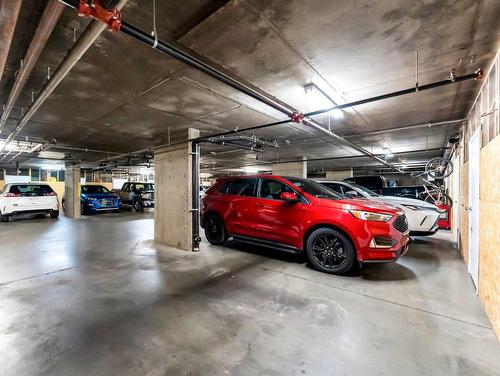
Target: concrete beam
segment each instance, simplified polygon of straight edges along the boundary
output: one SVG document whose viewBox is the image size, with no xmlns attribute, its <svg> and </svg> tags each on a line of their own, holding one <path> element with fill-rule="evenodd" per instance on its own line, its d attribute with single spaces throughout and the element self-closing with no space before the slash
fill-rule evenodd
<svg viewBox="0 0 500 376">
<path fill-rule="evenodd" d="M 305 178 L 307 178 L 307 158 L 303 156 L 303 161 L 299 162 L 282 163 L 278 163 L 272 164 L 272 175 L 287 176 Z"/>
<path fill-rule="evenodd" d="M 326 171 L 326 175 L 325 177 L 330 180 L 334 180 L 338 181 L 342 180 L 346 178 L 353 177 L 353 172 L 352 168 L 350 169 L 334 171 Z"/>
<path fill-rule="evenodd" d="M 192 204 L 192 147 L 191 142 L 179 145 L 163 147 L 155 150 L 154 162 L 155 170 L 155 203 L 154 236 L 155 241 L 186 251 L 192 251 L 192 218 L 191 214 Z M 189 128 L 172 134 L 171 139 L 177 141 L 186 140 L 199 136 L 199 130 Z"/>
<path fill-rule="evenodd" d="M 2 1 L 0 0 L 0 79 L 3 79 L 3 73 L 9 52 L 19 14 L 22 2 L 21 0 L 16 0 Z"/>
</svg>

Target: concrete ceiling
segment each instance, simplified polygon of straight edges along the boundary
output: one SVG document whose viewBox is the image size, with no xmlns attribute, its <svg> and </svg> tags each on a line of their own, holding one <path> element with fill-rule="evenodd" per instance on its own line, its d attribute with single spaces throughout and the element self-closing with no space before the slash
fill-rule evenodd
<svg viewBox="0 0 500 376">
<path fill-rule="evenodd" d="M 319 109 L 317 104 L 307 100 L 302 86 L 311 78 L 328 91 L 338 104 L 415 86 L 415 50 L 419 55 L 419 84 L 446 79 L 452 67 L 460 75 L 473 72 L 477 67 L 488 68 L 499 46 L 500 2 L 492 0 L 376 1 L 288 0 L 284 1 L 244 0 L 195 0 L 188 2 L 177 0 L 157 3 L 158 34 L 161 39 L 174 41 L 270 94 L 305 112 Z M 61 145 L 117 152 L 128 152 L 165 143 L 169 130 L 187 127 L 199 128 L 202 135 L 269 122 L 283 118 L 282 114 L 122 34 L 106 32 L 96 41 L 23 130 L 22 136 L 47 140 L 56 138 Z M 448 136 L 456 131 L 459 124 L 369 135 L 365 133 L 402 126 L 464 118 L 481 83 L 473 80 L 462 83 L 348 109 L 341 120 L 322 116 L 317 119 L 340 135 L 354 135 L 351 140 L 377 153 L 387 144 L 394 153 L 445 147 Z M 52 73 L 90 21 L 77 17 L 73 10 L 66 8 L 43 53 L 1 137 L 6 137 L 36 93 L 42 89 L 49 67 Z M 257 131 L 257 136 L 278 141 L 280 148 L 267 150 L 258 157 L 260 162 L 293 159 L 304 156 L 311 158 L 344 157 L 357 154 L 305 127 L 289 124 Z M 0 103 L 5 103 L 13 80 L 16 63 L 24 55 L 45 2 L 32 0 L 24 2 L 8 62 L 9 67 L 0 83 Z M 204 145 L 203 167 L 218 168 L 255 164 L 256 154 L 212 145 Z M 125 20 L 146 30 L 152 30 L 152 2 L 130 0 L 122 12 Z M 72 152 L 73 159 L 101 160 L 106 154 Z M 425 159 L 441 152 L 407 154 L 407 160 Z M 364 159 L 345 160 L 341 163 L 370 164 Z M 333 168 L 341 162 L 322 162 L 321 168 Z M 310 169 L 318 168 L 311 162 Z"/>
</svg>

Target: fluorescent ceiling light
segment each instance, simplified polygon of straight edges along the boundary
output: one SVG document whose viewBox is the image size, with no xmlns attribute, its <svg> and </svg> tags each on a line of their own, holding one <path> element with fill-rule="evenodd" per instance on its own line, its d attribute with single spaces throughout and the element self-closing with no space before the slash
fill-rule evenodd
<svg viewBox="0 0 500 376">
<path fill-rule="evenodd" d="M 335 106 L 338 103 L 335 103 L 327 92 L 321 88 L 315 83 L 311 81 L 307 83 L 304 87 L 305 96 L 307 104 L 311 107 L 317 109 L 324 109 Z M 335 119 L 340 119 L 344 118 L 344 111 L 340 109 L 335 109 L 326 113 L 331 116 Z"/>
</svg>

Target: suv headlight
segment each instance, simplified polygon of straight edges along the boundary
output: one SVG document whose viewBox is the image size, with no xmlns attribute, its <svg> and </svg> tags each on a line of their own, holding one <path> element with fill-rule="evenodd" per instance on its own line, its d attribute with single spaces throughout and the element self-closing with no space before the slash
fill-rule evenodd
<svg viewBox="0 0 500 376">
<path fill-rule="evenodd" d="M 349 211 L 352 215 L 358 219 L 367 221 L 371 221 L 388 222 L 393 216 L 394 215 L 378 213 L 366 211 L 354 210 L 349 210 Z"/>
</svg>

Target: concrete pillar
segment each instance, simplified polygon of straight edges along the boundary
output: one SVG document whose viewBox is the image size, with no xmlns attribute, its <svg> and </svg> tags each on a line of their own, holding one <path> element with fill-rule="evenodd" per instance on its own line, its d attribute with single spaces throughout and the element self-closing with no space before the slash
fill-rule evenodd
<svg viewBox="0 0 500 376">
<path fill-rule="evenodd" d="M 307 158 L 303 156 L 303 161 L 299 162 L 281 163 L 272 164 L 272 175 L 287 176 L 294 177 L 307 178 Z"/>
<path fill-rule="evenodd" d="M 80 218 L 80 166 L 73 164 L 67 164 L 65 167 L 65 192 L 64 196 L 65 202 L 65 216 L 72 218 Z"/>
<path fill-rule="evenodd" d="M 154 160 L 155 166 L 155 203 L 154 240 L 185 251 L 192 251 L 192 218 L 191 214 L 192 204 L 192 147 L 191 143 L 179 144 L 181 145 L 163 147 L 155 150 Z M 190 128 L 181 131 L 171 132 L 170 139 L 172 143 L 197 137 L 200 131 Z"/>
<path fill-rule="evenodd" d="M 346 178 L 353 177 L 353 172 L 352 168 L 347 170 L 331 171 L 326 171 L 326 178 L 330 180 L 340 181 Z"/>
</svg>

